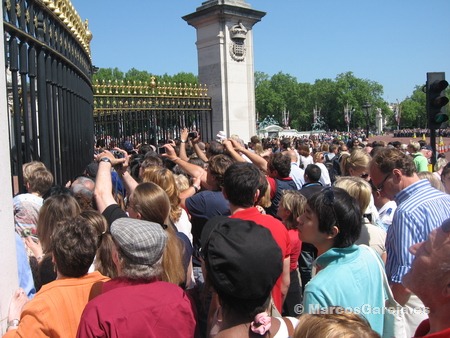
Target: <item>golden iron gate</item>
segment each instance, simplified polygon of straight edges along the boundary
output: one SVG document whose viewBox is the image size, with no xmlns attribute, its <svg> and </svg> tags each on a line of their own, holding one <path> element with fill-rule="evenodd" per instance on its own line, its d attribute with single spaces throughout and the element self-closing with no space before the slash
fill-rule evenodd
<svg viewBox="0 0 450 338">
<path fill-rule="evenodd" d="M 121 146 L 126 140 L 135 145 L 142 143 L 157 145 L 179 137 L 181 129 L 186 128 L 192 131 L 198 131 L 202 136 L 203 140 L 208 141 L 211 137 L 212 130 L 211 121 L 211 99 L 207 94 L 207 87 L 195 84 L 167 83 L 158 84 L 154 76 L 148 82 L 112 81 L 95 82 L 93 86 L 94 90 L 94 111 L 95 133 L 98 140 L 107 145 L 112 141 Z"/>
</svg>

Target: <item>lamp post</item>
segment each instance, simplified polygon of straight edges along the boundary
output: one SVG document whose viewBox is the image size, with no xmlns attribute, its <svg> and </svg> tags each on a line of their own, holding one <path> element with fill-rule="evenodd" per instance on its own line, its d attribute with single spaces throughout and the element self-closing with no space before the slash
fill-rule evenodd
<svg viewBox="0 0 450 338">
<path fill-rule="evenodd" d="M 397 130 L 399 130 L 400 123 L 401 117 L 401 107 L 397 98 L 397 103 L 395 111 L 395 119 L 397 123 Z"/>
<path fill-rule="evenodd" d="M 348 102 L 344 108 L 344 118 L 345 122 L 347 125 L 347 131 L 349 134 L 349 126 L 351 121 L 352 115 L 353 111 L 354 113 L 354 108 L 349 107 Z"/>
<path fill-rule="evenodd" d="M 369 115 L 369 110 L 371 107 L 371 106 L 367 101 L 363 104 L 362 108 L 365 110 L 366 116 L 366 138 L 370 137 L 369 136 L 369 126 L 370 122 Z"/>
</svg>

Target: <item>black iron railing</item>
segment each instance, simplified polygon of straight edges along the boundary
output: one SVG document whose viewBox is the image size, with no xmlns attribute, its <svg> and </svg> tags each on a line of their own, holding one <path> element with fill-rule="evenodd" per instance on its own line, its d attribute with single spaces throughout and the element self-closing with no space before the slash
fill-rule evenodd
<svg viewBox="0 0 450 338">
<path fill-rule="evenodd" d="M 68 180 L 81 173 L 93 156 L 94 129 L 93 124 L 93 93 L 91 84 L 92 66 L 90 55 L 89 44 L 92 37 L 87 26 L 87 22 L 82 22 L 69 0 L 3 0 L 3 13 L 7 88 L 11 157 L 12 177 L 17 177 L 18 189 L 23 190 L 22 164 L 34 160 L 40 160 L 53 172 L 56 183 L 63 184 Z"/>
</svg>

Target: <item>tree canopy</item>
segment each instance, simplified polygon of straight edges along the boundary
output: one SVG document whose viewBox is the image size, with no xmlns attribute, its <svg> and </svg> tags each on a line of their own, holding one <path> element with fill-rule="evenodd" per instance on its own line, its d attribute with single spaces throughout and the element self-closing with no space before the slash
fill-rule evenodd
<svg viewBox="0 0 450 338">
<path fill-rule="evenodd" d="M 136 82 L 140 81 L 149 83 L 151 81 L 151 77 L 154 76 L 157 82 L 161 84 L 163 83 L 170 84 L 181 84 L 198 84 L 198 77 L 191 73 L 187 73 L 183 72 L 171 76 L 167 74 L 162 75 L 158 75 L 152 74 L 146 71 L 142 71 L 132 68 L 125 73 L 117 68 L 99 68 L 92 78 L 94 81 L 98 80 L 99 82 L 106 81 L 125 81 Z"/>
<path fill-rule="evenodd" d="M 367 101 L 371 106 L 369 113 L 369 122 L 374 126 L 376 108 L 380 108 L 385 115 L 389 116 L 393 114 L 388 105 L 382 98 L 383 88 L 380 84 L 370 80 L 357 78 L 350 72 L 340 74 L 334 79 L 317 79 L 314 84 L 298 82 L 296 78 L 281 72 L 270 77 L 266 74 L 257 71 L 255 75 L 256 107 L 260 120 L 270 115 L 281 124 L 283 111 L 289 111 L 291 127 L 300 130 L 310 130 L 313 122 L 313 110 L 318 111 L 327 128 L 342 130 L 346 129 L 346 124 L 344 116 L 344 110 L 347 105 L 352 110 L 351 127 L 361 127 L 366 125 L 366 115 L 362 107 Z"/>
<path fill-rule="evenodd" d="M 382 114 L 385 118 L 387 127 L 396 128 L 397 124 L 394 112 L 383 98 L 383 86 L 376 82 L 366 79 L 356 78 L 352 72 L 338 74 L 335 79 L 317 79 L 313 84 L 300 82 L 293 76 L 280 72 L 271 76 L 262 72 L 255 72 L 255 90 L 256 108 L 260 122 L 269 115 L 282 126 L 284 112 L 289 112 L 289 126 L 298 130 L 310 130 L 314 119 L 314 111 L 318 112 L 325 124 L 325 128 L 332 130 L 347 130 L 344 111 L 347 107 L 351 113 L 350 129 L 366 127 L 367 116 L 363 107 L 367 102 L 370 106 L 369 111 L 369 123 L 373 129 L 375 122 L 375 116 L 377 109 L 381 109 Z M 153 75 L 159 84 L 198 84 L 198 77 L 191 73 L 182 72 L 174 75 L 157 75 L 133 68 L 125 73 L 117 68 L 100 68 L 93 76 L 93 80 L 106 81 L 134 81 L 149 82 Z M 401 113 L 400 128 L 426 127 L 426 109 L 425 94 L 422 89 L 423 85 L 417 85 L 410 97 L 396 104 Z"/>
</svg>

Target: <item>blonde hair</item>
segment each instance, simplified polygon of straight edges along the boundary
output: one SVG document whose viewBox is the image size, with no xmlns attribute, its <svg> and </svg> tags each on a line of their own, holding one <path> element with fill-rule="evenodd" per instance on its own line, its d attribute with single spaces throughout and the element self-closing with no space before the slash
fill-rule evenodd
<svg viewBox="0 0 450 338">
<path fill-rule="evenodd" d="M 171 224 L 167 225 L 169 219 L 170 205 L 170 201 L 166 192 L 159 186 L 152 182 L 145 182 L 139 184 L 132 193 L 132 206 L 136 211 L 140 213 L 143 220 L 159 223 L 166 230 L 168 237 L 167 243 L 163 253 L 162 262 L 163 271 L 162 276 L 163 281 L 169 282 L 180 285 L 186 281 L 186 272 L 183 266 L 182 260 L 183 246 L 176 234 L 174 227 Z"/>
<path fill-rule="evenodd" d="M 380 338 L 379 334 L 372 329 L 366 319 L 341 307 L 333 307 L 325 309 L 325 313 L 311 314 L 303 314 L 299 319 L 299 323 L 294 332 L 293 338 L 313 338 L 317 337 L 326 338 L 339 338 L 343 337 L 348 338 Z"/>
<path fill-rule="evenodd" d="M 354 198 L 358 201 L 361 212 L 364 213 L 370 203 L 371 196 L 372 190 L 370 184 L 365 180 L 359 177 L 351 176 L 347 176 L 345 177 L 339 177 L 334 184 L 335 187 L 341 188 L 345 190 Z"/>
<path fill-rule="evenodd" d="M 418 152 L 419 151 L 421 147 L 419 143 L 414 141 L 410 141 L 409 146 L 416 152 Z"/>
<path fill-rule="evenodd" d="M 47 169 L 44 163 L 43 163 L 39 161 L 33 161 L 31 162 L 30 162 L 23 164 L 22 169 L 23 175 L 23 179 L 25 184 L 27 183 L 31 175 L 35 170 L 40 169 Z"/>
<path fill-rule="evenodd" d="M 263 152 L 264 154 L 264 149 L 261 143 L 257 143 L 255 144 L 254 145 L 254 150 L 256 154 L 261 155 Z"/>
<path fill-rule="evenodd" d="M 447 164 L 448 163 L 446 159 L 444 158 L 438 158 L 436 161 L 434 168 L 435 173 L 436 172 L 445 167 Z"/>
<path fill-rule="evenodd" d="M 303 214 L 307 203 L 307 198 L 298 191 L 294 190 L 284 190 L 281 199 L 278 205 L 291 212 L 290 213 L 289 217 L 285 220 L 285 224 L 288 229 L 297 229 L 297 218 Z"/>
<path fill-rule="evenodd" d="M 180 206 L 180 201 L 178 188 L 173 174 L 169 169 L 166 168 L 150 167 L 145 169 L 142 175 L 142 182 L 152 182 L 164 189 L 168 196 L 170 201 L 171 210 L 170 211 L 170 218 L 174 223 L 178 221 L 182 213 L 182 210 Z"/>
<path fill-rule="evenodd" d="M 270 207 L 272 203 L 270 195 L 271 195 L 271 190 L 270 185 L 269 185 L 265 175 L 261 172 L 260 173 L 260 179 L 258 188 L 260 192 L 258 199 L 255 204 L 264 208 L 266 208 Z"/>
<path fill-rule="evenodd" d="M 422 172 L 417 173 L 417 174 L 420 179 L 427 179 L 431 184 L 431 186 L 443 192 L 445 192 L 445 188 L 443 185 L 441 180 L 436 177 L 433 173 L 427 171 L 424 171 Z"/>
<path fill-rule="evenodd" d="M 370 161 L 370 155 L 362 149 L 354 149 L 349 155 L 345 154 L 342 154 L 340 168 L 341 166 L 341 172 L 343 176 L 350 176 L 350 169 L 356 170 L 361 169 L 366 169 L 367 171 Z"/>
<path fill-rule="evenodd" d="M 324 159 L 324 153 L 321 151 L 314 153 L 313 159 L 314 163 L 322 163 L 322 162 Z"/>
<path fill-rule="evenodd" d="M 186 190 L 190 187 L 189 180 L 189 179 L 186 175 L 182 174 L 174 174 L 175 182 L 177 186 L 179 192 L 182 192 Z"/>
<path fill-rule="evenodd" d="M 28 174 L 27 179 L 27 183 L 26 181 L 27 188 L 30 193 L 36 193 L 41 197 L 47 193 L 52 186 L 54 180 L 53 176 L 51 172 L 45 168 L 41 168 L 39 167 Z"/>
<path fill-rule="evenodd" d="M 326 142 L 322 143 L 322 144 L 320 148 L 321 151 L 325 152 L 329 152 L 330 147 L 329 143 Z"/>
</svg>

